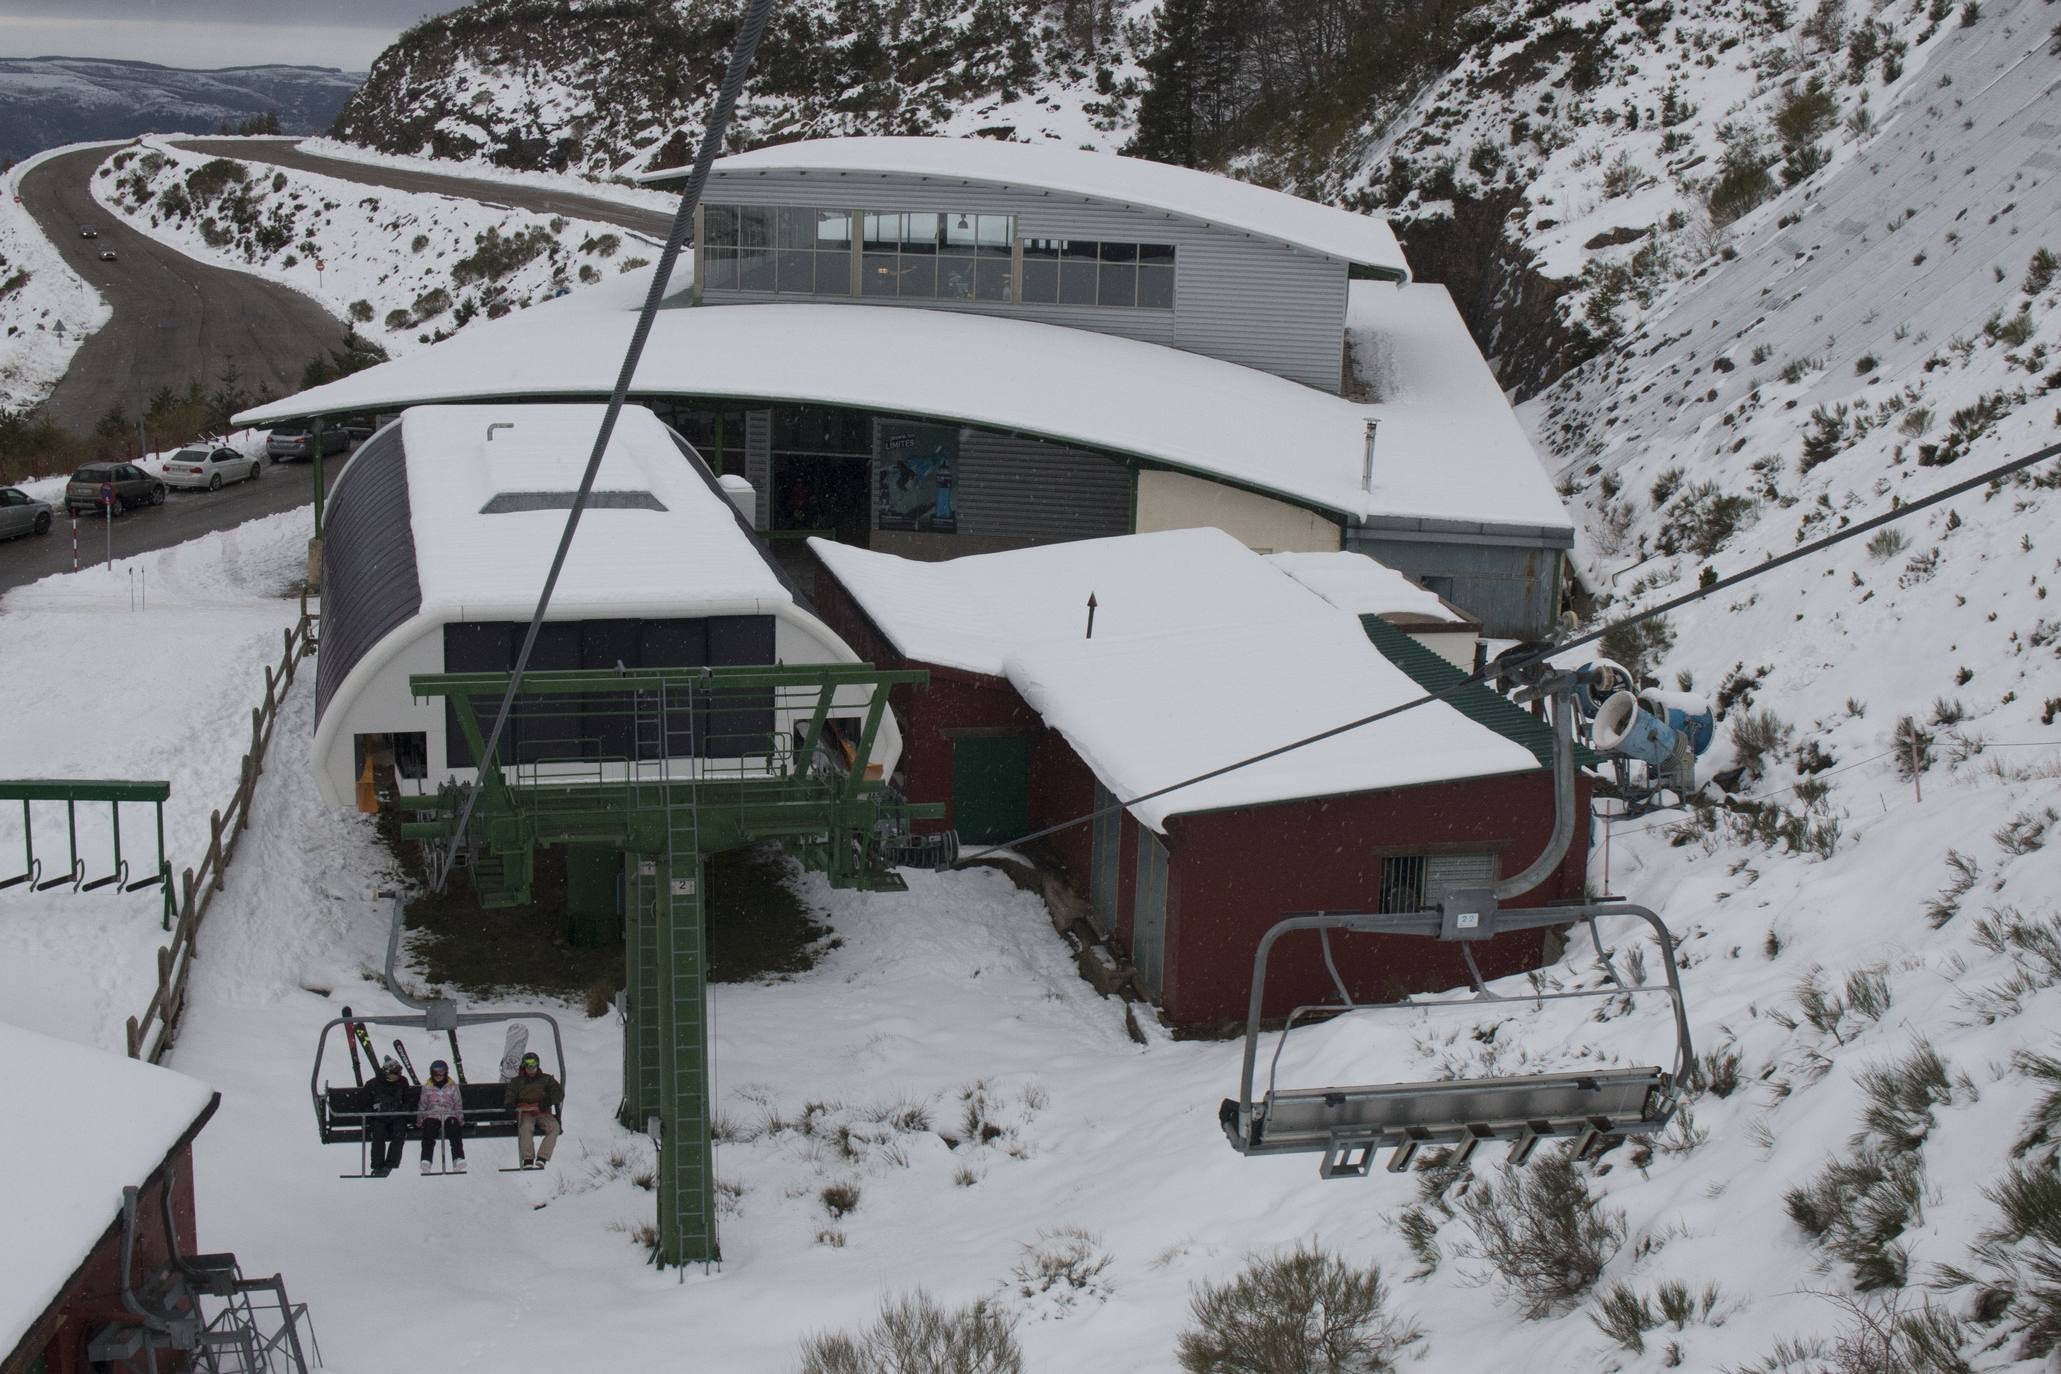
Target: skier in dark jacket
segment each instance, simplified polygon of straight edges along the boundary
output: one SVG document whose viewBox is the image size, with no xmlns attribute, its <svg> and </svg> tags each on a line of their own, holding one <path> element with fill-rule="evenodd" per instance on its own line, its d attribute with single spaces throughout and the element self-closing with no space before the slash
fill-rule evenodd
<svg viewBox="0 0 2061 1374">
<path fill-rule="evenodd" d="M 463 1130 L 464 1107 L 460 1086 L 450 1078 L 447 1061 L 439 1059 L 430 1064 L 430 1077 L 419 1090 L 415 1122 L 421 1133 L 421 1172 L 430 1173 L 437 1139 L 442 1138 L 450 1143 L 451 1171 L 463 1173 L 467 1167 L 464 1151 Z"/>
<path fill-rule="evenodd" d="M 516 1109 L 518 1126 L 517 1133 L 521 1168 L 541 1167 L 548 1163 L 561 1129 L 555 1112 L 563 1103 L 563 1087 L 555 1077 L 542 1072 L 539 1058 L 534 1052 L 523 1055 L 517 1076 L 506 1085 L 504 1099 L 506 1104 Z M 534 1137 L 539 1132 L 544 1138 L 540 1148 L 533 1145 Z"/>
<path fill-rule="evenodd" d="M 367 1113 L 365 1129 L 370 1148 L 369 1160 L 371 1176 L 385 1177 L 400 1166 L 406 1129 L 406 1114 L 412 1105 L 410 1091 L 397 1060 L 390 1057 L 383 1062 L 380 1074 L 362 1089 L 362 1109 Z"/>
</svg>

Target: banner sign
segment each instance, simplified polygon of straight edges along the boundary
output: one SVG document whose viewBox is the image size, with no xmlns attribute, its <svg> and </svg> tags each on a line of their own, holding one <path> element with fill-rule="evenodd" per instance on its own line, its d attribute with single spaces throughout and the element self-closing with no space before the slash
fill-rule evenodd
<svg viewBox="0 0 2061 1374">
<path fill-rule="evenodd" d="M 953 532 L 956 528 L 955 490 L 959 452 L 959 428 L 955 426 L 884 420 L 878 423 L 878 466 L 877 527 L 883 530 Z"/>
</svg>

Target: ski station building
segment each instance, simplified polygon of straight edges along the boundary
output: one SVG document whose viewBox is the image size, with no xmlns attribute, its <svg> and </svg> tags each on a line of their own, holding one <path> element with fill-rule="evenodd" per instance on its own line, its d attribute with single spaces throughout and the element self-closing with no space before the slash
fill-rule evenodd
<svg viewBox="0 0 2061 1374">
<path fill-rule="evenodd" d="M 1254 952 L 1266 928 L 1293 911 L 1423 909 L 1449 887 L 1481 887 L 1523 867 L 1545 848 L 1554 823 L 1548 727 L 1486 688 L 1120 809 L 1116 800 L 1135 798 L 1302 736 L 1451 686 L 1463 673 L 1451 663 L 1454 616 L 1433 597 L 1356 553 L 1260 556 L 1221 530 L 1195 528 L 927 562 L 820 541 L 822 614 L 848 644 L 881 667 L 927 669 L 928 686 L 894 689 L 906 741 L 901 780 L 911 801 L 944 802 L 962 846 L 1004 842 L 1096 810 L 1109 814 L 1050 836 L 1050 855 L 1089 904 L 1097 933 L 1127 955 L 1140 989 L 1174 1026 L 1209 1026 L 1244 1018 Z M 1450 944 L 1350 935 L 1332 942 L 1340 976 L 1356 1002 L 1465 983 L 1468 972 Z M 1278 950 L 1267 987 L 1267 1016 L 1334 997 L 1318 944 L 1312 941 Z M 1541 905 L 1582 895 L 1589 791 L 1581 781 L 1576 839 L 1552 878 L 1517 903 Z M 1544 934 L 1495 941 L 1482 973 L 1496 977 L 1542 963 Z"/>
<path fill-rule="evenodd" d="M 511 671 L 601 420 L 594 405 L 417 406 L 366 442 L 338 478 L 330 497 L 314 756 L 326 800 L 343 807 L 362 797 L 370 761 L 391 759 L 399 789 L 418 795 L 476 775 L 475 760 L 449 702 L 413 696 L 410 675 Z M 853 651 L 808 610 L 724 487 L 684 442 L 641 407 L 623 409 L 531 661 L 532 670 L 857 663 Z M 498 751 L 527 781 L 588 779 L 634 755 L 634 720 L 619 709 L 575 701 L 567 708 L 517 714 Z M 753 719 L 705 721 L 692 728 L 703 765 L 730 739 L 784 733 L 794 725 L 769 698 Z M 890 716 L 870 755 L 884 773 L 893 771 L 900 737 Z M 831 725 L 862 715 L 869 692 L 841 688 Z"/>
<path fill-rule="evenodd" d="M 1171 528 L 1219 527 L 1257 552 L 1366 552 L 1470 613 L 1493 636 L 1541 637 L 1554 621 L 1572 523 L 1444 289 L 1416 283 L 1386 222 L 1211 174 L 1103 154 L 980 140 L 850 137 L 776 145 L 717 161 L 695 224 L 693 258 L 672 279 L 630 394 L 698 447 L 715 473 L 750 483 L 750 525 L 777 542 L 824 536 L 846 546 L 928 561 Z M 240 415 L 257 426 L 461 402 L 603 399 L 611 391 L 644 290 L 633 275 L 475 327 L 423 351 Z"/>
<path fill-rule="evenodd" d="M 196 1229 L 192 1145 L 220 1101 L 208 1087 L 179 1073 L 0 1022 L 0 1061 L 8 1065 L 12 1098 L 36 1119 L 11 1130 L 6 1161 L 15 1186 L 9 1193 L 5 1243 L 0 1245 L 0 1374 L 69 1374 L 103 1366 L 88 1361 L 116 1359 L 124 1343 L 108 1335 L 136 1328 L 138 1319 L 123 1302 L 125 1289 L 140 1289 L 173 1253 L 193 1254 Z M 123 1274 L 126 1188 L 136 1189 L 127 1275 Z"/>
</svg>

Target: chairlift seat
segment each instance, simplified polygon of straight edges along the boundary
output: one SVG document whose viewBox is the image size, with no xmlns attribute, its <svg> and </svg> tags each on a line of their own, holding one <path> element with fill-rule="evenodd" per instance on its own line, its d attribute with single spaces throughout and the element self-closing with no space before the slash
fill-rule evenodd
<svg viewBox="0 0 2061 1374">
<path fill-rule="evenodd" d="M 509 1138 L 517 1136 L 519 1119 L 516 1109 L 504 1103 L 505 1085 L 497 1081 L 488 1083 L 469 1083 L 460 1087 L 464 1110 L 463 1128 L 466 1139 Z M 322 1143 L 356 1143 L 366 1139 L 367 1113 L 363 1105 L 363 1089 L 347 1086 L 327 1086 L 321 1096 L 320 1130 Z M 412 1109 L 403 1124 L 410 1133 L 416 1129 Z"/>
<path fill-rule="evenodd" d="M 1249 1139 L 1239 1136 L 1237 1102 L 1226 1099 L 1219 1118 L 1233 1145 L 1245 1154 L 1325 1152 L 1325 1175 L 1362 1175 L 1373 1151 L 1393 1146 L 1400 1156 L 1390 1168 L 1405 1168 L 1419 1146 L 1458 1144 L 1467 1152 L 1486 1141 L 1506 1141 L 1527 1156 L 1538 1139 L 1581 1138 L 1586 1152 L 1620 1135 L 1653 1133 L 1665 1127 L 1677 1104 L 1674 1076 L 1656 1066 L 1510 1077 L 1268 1091 L 1254 1115 Z"/>
</svg>

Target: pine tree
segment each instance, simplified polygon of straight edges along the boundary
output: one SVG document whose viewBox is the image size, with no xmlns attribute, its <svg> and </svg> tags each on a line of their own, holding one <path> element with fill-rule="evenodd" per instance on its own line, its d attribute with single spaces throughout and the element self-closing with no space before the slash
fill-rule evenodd
<svg viewBox="0 0 2061 1374">
<path fill-rule="evenodd" d="M 1205 94 L 1198 86 L 1200 42 L 1210 19 L 1212 0 L 1166 0 L 1157 19 L 1154 50 L 1145 63 L 1149 83 L 1140 101 L 1138 131 L 1124 151 L 1131 155 L 1188 167 L 1198 166 L 1197 110 Z"/>
</svg>

